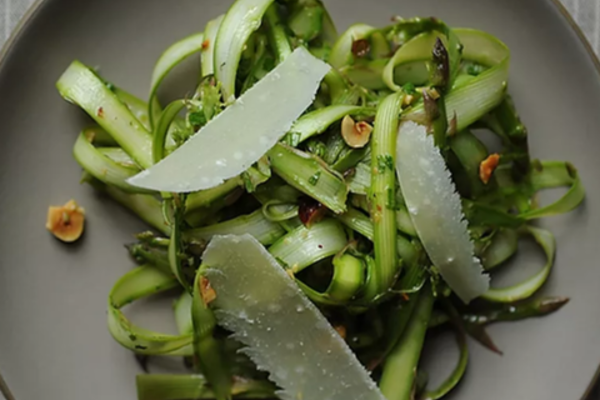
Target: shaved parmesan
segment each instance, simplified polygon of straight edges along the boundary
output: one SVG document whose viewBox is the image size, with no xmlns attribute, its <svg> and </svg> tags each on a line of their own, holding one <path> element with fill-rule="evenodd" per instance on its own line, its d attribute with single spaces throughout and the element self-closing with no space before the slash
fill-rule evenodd
<svg viewBox="0 0 600 400">
<path fill-rule="evenodd" d="M 474 255 L 474 245 L 470 239 L 467 222 L 463 213 L 461 201 L 439 149 L 434 144 L 433 137 L 427 134 L 425 127 L 407 121 L 400 126 L 397 144 L 396 168 L 403 193 L 414 225 L 429 257 L 451 289 L 466 303 L 483 294 L 489 289 L 489 276 L 485 274 L 481 262 Z"/>
<path fill-rule="evenodd" d="M 217 294 L 216 298 L 211 304 L 220 325 L 234 333 L 234 338 L 247 347 L 243 350 L 257 365 L 259 369 L 269 371 L 271 380 L 282 388 L 277 397 L 283 400 L 314 399 L 341 400 L 384 400 L 383 396 L 372 379 L 351 350 L 316 307 L 308 299 L 289 275 L 256 239 L 247 234 L 243 236 L 217 236 L 212 240 L 202 258 L 209 268 L 206 275 Z"/>
<path fill-rule="evenodd" d="M 292 125 L 312 103 L 321 81 L 331 67 L 315 58 L 305 48 L 299 48 L 229 107 L 212 120 L 200 131 L 182 146 L 162 161 L 128 180 L 131 185 L 163 192 L 190 192 L 212 188 L 231 178 L 241 174 L 256 162 L 288 132 Z"/>
</svg>

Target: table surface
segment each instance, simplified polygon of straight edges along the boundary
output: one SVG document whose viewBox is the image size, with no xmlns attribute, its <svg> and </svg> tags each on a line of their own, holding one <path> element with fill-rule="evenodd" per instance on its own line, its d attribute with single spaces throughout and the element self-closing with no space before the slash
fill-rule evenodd
<svg viewBox="0 0 600 400">
<path fill-rule="evenodd" d="M 582 29 L 596 53 L 600 55 L 600 0 L 560 0 L 571 14 Z M 3 45 L 10 35 L 12 31 L 17 25 L 20 19 L 28 9 L 36 0 L 0 0 L 0 45 Z M 591 396 L 589 400 L 600 400 L 600 384 Z M 0 393 L 0 400 L 4 399 Z M 538 0 L 541 1 L 550 1 L 548 0 Z"/>
</svg>

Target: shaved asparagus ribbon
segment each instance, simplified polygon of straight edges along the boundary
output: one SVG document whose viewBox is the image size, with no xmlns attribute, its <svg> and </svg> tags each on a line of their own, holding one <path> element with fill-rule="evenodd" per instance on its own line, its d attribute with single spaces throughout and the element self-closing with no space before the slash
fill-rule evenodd
<svg viewBox="0 0 600 400">
<path fill-rule="evenodd" d="M 534 294 L 544 285 L 548 278 L 552 269 L 554 263 L 556 250 L 556 242 L 552 233 L 546 230 L 529 226 L 524 228 L 524 232 L 531 235 L 543 250 L 547 260 L 543 268 L 537 273 L 528 279 L 516 285 L 503 288 L 492 288 L 481 297 L 489 301 L 503 303 L 511 303 L 529 298 Z"/>
<path fill-rule="evenodd" d="M 221 15 L 207 23 L 204 33 L 204 42 L 202 48 L 202 58 L 201 60 L 202 76 L 206 77 L 215 73 L 215 65 L 214 60 L 216 44 L 216 39 L 225 15 Z"/>
<path fill-rule="evenodd" d="M 152 75 L 149 105 L 148 113 L 150 117 L 151 125 L 154 128 L 158 122 L 157 115 L 157 111 L 155 108 L 159 105 L 155 101 L 159 87 L 170 71 L 187 58 L 194 54 L 198 53 L 202 50 L 204 41 L 204 33 L 197 33 L 181 40 L 169 47 L 160 57 L 156 64 Z"/>
<path fill-rule="evenodd" d="M 489 277 L 483 273 L 483 268 L 479 260 L 474 255 L 474 245 L 470 238 L 460 200 L 444 160 L 424 127 L 411 122 L 406 122 L 400 128 L 398 137 L 396 167 L 400 184 L 414 224 L 421 240 L 431 260 L 453 291 L 466 303 L 486 292 L 489 287 Z"/>
<path fill-rule="evenodd" d="M 126 180 L 140 172 L 139 168 L 134 165 L 131 167 L 126 167 L 121 165 L 102 153 L 90 143 L 85 131 L 79 135 L 73 150 L 74 156 L 78 163 L 89 173 L 97 179 L 108 185 L 111 185 L 126 192 L 133 193 L 149 193 L 151 192 L 129 185 Z"/>
<path fill-rule="evenodd" d="M 226 14 L 220 26 L 215 44 L 214 63 L 215 72 L 217 79 L 221 82 L 222 86 L 223 97 L 227 103 L 231 103 L 236 99 L 235 89 L 235 85 L 238 66 L 244 46 L 252 33 L 260 27 L 263 16 L 274 0 L 237 0 L 230 8 Z"/>
<path fill-rule="evenodd" d="M 87 112 L 106 132 L 110 134 L 123 149 L 143 168 L 149 168 L 152 164 L 152 138 L 150 133 L 132 113 L 94 72 L 78 61 L 74 61 L 64 73 L 56 84 L 61 95 L 68 101 L 77 105 Z"/>
<path fill-rule="evenodd" d="M 123 276 L 115 285 L 109 294 L 108 313 L 108 325 L 110 333 L 118 343 L 138 354 L 157 355 L 192 355 L 192 334 L 172 335 L 158 333 L 136 326 L 127 319 L 121 310 L 125 306 L 135 301 L 151 295 L 157 294 L 178 286 L 178 282 L 175 278 L 149 266 L 143 266 L 135 269 Z"/>
<path fill-rule="evenodd" d="M 333 47 L 329 58 L 329 62 L 334 68 L 339 69 L 351 63 L 353 57 L 352 50 L 352 46 L 355 41 L 366 38 L 371 33 L 376 30 L 374 27 L 364 24 L 356 24 L 351 26 L 348 30 L 341 35 Z"/>
</svg>

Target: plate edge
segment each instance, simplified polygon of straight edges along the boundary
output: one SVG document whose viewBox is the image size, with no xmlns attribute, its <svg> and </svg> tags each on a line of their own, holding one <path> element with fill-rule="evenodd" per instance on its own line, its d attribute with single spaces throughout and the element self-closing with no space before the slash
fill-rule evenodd
<svg viewBox="0 0 600 400">
<path fill-rule="evenodd" d="M 37 13 L 43 4 L 50 0 L 35 0 L 18 22 L 0 51 L 0 68 L 2 68 L 6 61 L 8 55 L 23 31 L 32 19 Z M 600 59 L 586 36 L 571 14 L 559 0 L 550 0 L 551 4 L 556 8 L 573 30 L 584 47 L 595 67 L 598 77 L 600 77 Z M 586 400 L 590 396 L 596 385 L 600 380 L 600 364 L 595 374 L 587 388 L 581 400 Z M 14 397 L 0 371 L 0 393 L 8 400 L 16 400 L 15 395 Z"/>
</svg>

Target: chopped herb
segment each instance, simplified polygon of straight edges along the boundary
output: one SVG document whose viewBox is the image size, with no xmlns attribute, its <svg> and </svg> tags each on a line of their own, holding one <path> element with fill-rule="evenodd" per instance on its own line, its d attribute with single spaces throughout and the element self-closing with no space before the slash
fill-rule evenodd
<svg viewBox="0 0 600 400">
<path fill-rule="evenodd" d="M 397 210 L 399 209 L 398 204 L 396 198 L 396 193 L 394 189 L 388 187 L 387 192 L 387 198 L 386 207 L 391 210 Z"/>
<path fill-rule="evenodd" d="M 388 155 L 381 155 L 377 157 L 378 165 L 378 169 L 379 173 L 384 173 L 387 168 L 391 171 L 395 171 L 395 169 L 394 160 L 392 156 Z"/>
<path fill-rule="evenodd" d="M 414 84 L 410 82 L 409 82 L 405 84 L 402 88 L 405 93 L 409 95 L 412 95 L 416 93 L 416 89 Z"/>
<path fill-rule="evenodd" d="M 316 186 L 319 181 L 319 180 L 321 176 L 321 171 L 316 172 L 313 176 L 309 178 L 309 183 L 314 186 Z"/>
<path fill-rule="evenodd" d="M 476 64 L 471 64 L 467 66 L 466 70 L 467 74 L 471 75 L 472 76 L 477 76 L 481 74 L 484 70 L 484 67 L 481 66 Z"/>
<path fill-rule="evenodd" d="M 129 337 L 131 341 L 135 341 L 137 340 L 137 336 L 135 335 L 136 334 L 130 333 Z"/>
<path fill-rule="evenodd" d="M 198 128 L 207 124 L 207 119 L 203 110 L 199 110 L 201 111 L 196 111 L 189 114 L 188 118 L 189 122 L 193 127 Z"/>
<path fill-rule="evenodd" d="M 352 45 L 352 52 L 355 56 L 359 58 L 363 58 L 365 57 L 369 54 L 370 50 L 370 44 L 368 40 L 364 39 L 358 39 L 360 40 L 355 40 Z"/>
<path fill-rule="evenodd" d="M 147 346 L 137 345 L 135 347 L 136 350 L 147 350 L 148 348 Z"/>
</svg>

